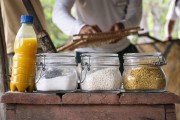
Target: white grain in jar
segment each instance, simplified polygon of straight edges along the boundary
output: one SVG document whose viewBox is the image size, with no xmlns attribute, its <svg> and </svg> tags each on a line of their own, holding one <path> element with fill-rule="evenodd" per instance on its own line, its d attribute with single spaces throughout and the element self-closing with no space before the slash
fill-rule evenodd
<svg viewBox="0 0 180 120">
<path fill-rule="evenodd" d="M 119 71 L 119 69 L 115 68 L 107 68 L 103 69 L 96 71 L 91 74 L 87 75 L 84 81 L 81 85 L 81 88 L 84 90 L 115 90 L 120 88 L 121 80 L 120 82 L 121 78 L 121 75 Z"/>
<path fill-rule="evenodd" d="M 121 86 L 121 82 L 122 80 L 121 75 L 119 70 L 120 62 L 119 64 L 119 59 L 117 54 L 99 53 L 89 53 L 87 54 L 83 54 L 81 57 L 81 64 L 82 68 L 81 79 L 81 89 L 84 90 L 88 91 L 103 90 L 119 90 Z"/>
<path fill-rule="evenodd" d="M 73 54 L 61 53 L 42 53 L 44 54 L 39 54 L 37 55 L 36 74 L 36 85 L 37 91 L 55 91 L 53 92 L 60 91 L 64 91 L 62 92 L 71 91 L 76 91 L 77 87 L 78 79 L 79 81 L 76 69 L 77 63 L 75 62 L 75 58 Z"/>
</svg>

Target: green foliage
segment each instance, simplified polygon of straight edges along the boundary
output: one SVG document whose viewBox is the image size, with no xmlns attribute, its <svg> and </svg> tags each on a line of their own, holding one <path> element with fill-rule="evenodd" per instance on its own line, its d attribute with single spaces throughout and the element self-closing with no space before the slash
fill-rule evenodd
<svg viewBox="0 0 180 120">
<path fill-rule="evenodd" d="M 164 28 L 166 21 L 166 16 L 169 8 L 170 2 L 170 0 L 144 0 L 143 3 L 143 9 L 147 17 L 145 18 L 143 15 L 143 19 L 147 20 L 148 29 L 151 35 L 156 37 L 160 39 L 163 39 L 164 37 Z M 178 32 L 173 32 L 173 37 L 176 38 L 178 37 Z M 174 30 L 174 31 L 178 31 L 178 28 L 176 23 L 176 26 Z"/>
<path fill-rule="evenodd" d="M 58 47 L 64 44 L 69 38 L 69 37 L 62 32 L 58 27 L 57 29 L 57 26 L 53 24 L 52 19 L 52 12 L 55 1 L 56 0 L 40 0 L 42 5 L 43 6 L 46 19 L 46 20 L 48 27 L 48 32 L 55 46 Z"/>
</svg>

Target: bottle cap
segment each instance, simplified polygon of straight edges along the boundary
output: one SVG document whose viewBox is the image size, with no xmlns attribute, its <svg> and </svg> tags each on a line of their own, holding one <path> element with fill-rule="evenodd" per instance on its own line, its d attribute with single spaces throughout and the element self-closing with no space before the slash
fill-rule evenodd
<svg viewBox="0 0 180 120">
<path fill-rule="evenodd" d="M 21 18 L 21 23 L 32 23 L 33 21 L 33 16 L 27 15 L 22 15 Z"/>
</svg>

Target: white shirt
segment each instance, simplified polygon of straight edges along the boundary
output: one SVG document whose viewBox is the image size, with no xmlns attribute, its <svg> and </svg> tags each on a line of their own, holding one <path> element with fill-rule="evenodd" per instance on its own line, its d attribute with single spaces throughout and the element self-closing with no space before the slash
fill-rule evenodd
<svg viewBox="0 0 180 120">
<path fill-rule="evenodd" d="M 173 20 L 180 19 L 180 0 L 177 0 L 177 2 L 176 4 L 176 0 L 172 0 L 168 11 L 167 15 L 166 19 L 167 17 L 167 20 Z"/>
<path fill-rule="evenodd" d="M 103 32 L 108 31 L 114 23 L 120 22 L 124 24 L 125 28 L 138 27 L 141 19 L 142 11 L 142 0 L 56 0 L 56 2 L 53 11 L 53 22 L 65 33 L 69 35 L 78 34 L 83 26 L 86 24 L 91 25 L 98 25 Z M 78 51 L 85 52 L 118 52 L 124 49 L 130 44 L 128 39 L 126 38 L 125 38 L 114 44 L 107 45 L 102 47 L 103 48 L 82 48 L 78 49 Z M 70 13 L 73 5 L 75 5 L 75 16 L 72 16 Z"/>
</svg>

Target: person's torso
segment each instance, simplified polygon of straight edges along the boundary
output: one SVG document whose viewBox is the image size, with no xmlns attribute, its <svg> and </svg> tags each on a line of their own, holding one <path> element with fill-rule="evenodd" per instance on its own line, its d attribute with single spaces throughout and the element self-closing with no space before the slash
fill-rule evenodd
<svg viewBox="0 0 180 120">
<path fill-rule="evenodd" d="M 113 24 L 117 22 L 119 22 L 125 18 L 126 10 L 128 2 L 128 0 L 76 0 L 75 4 L 76 6 L 75 13 L 77 18 L 81 20 L 87 24 L 92 25 L 98 25 L 102 30 L 103 31 L 108 31 Z"/>
<path fill-rule="evenodd" d="M 98 25 L 102 31 L 106 32 L 109 31 L 112 25 L 125 19 L 126 11 L 128 3 L 128 0 L 76 0 L 75 5 L 75 16 L 76 18 L 81 20 L 82 21 L 86 24 L 93 25 Z M 77 49 L 77 51 L 84 52 L 116 52 L 120 51 L 124 49 L 130 44 L 128 39 L 127 41 L 126 37 L 125 39 L 121 40 L 118 42 L 117 43 L 104 46 L 101 48 L 83 48 Z"/>
</svg>

